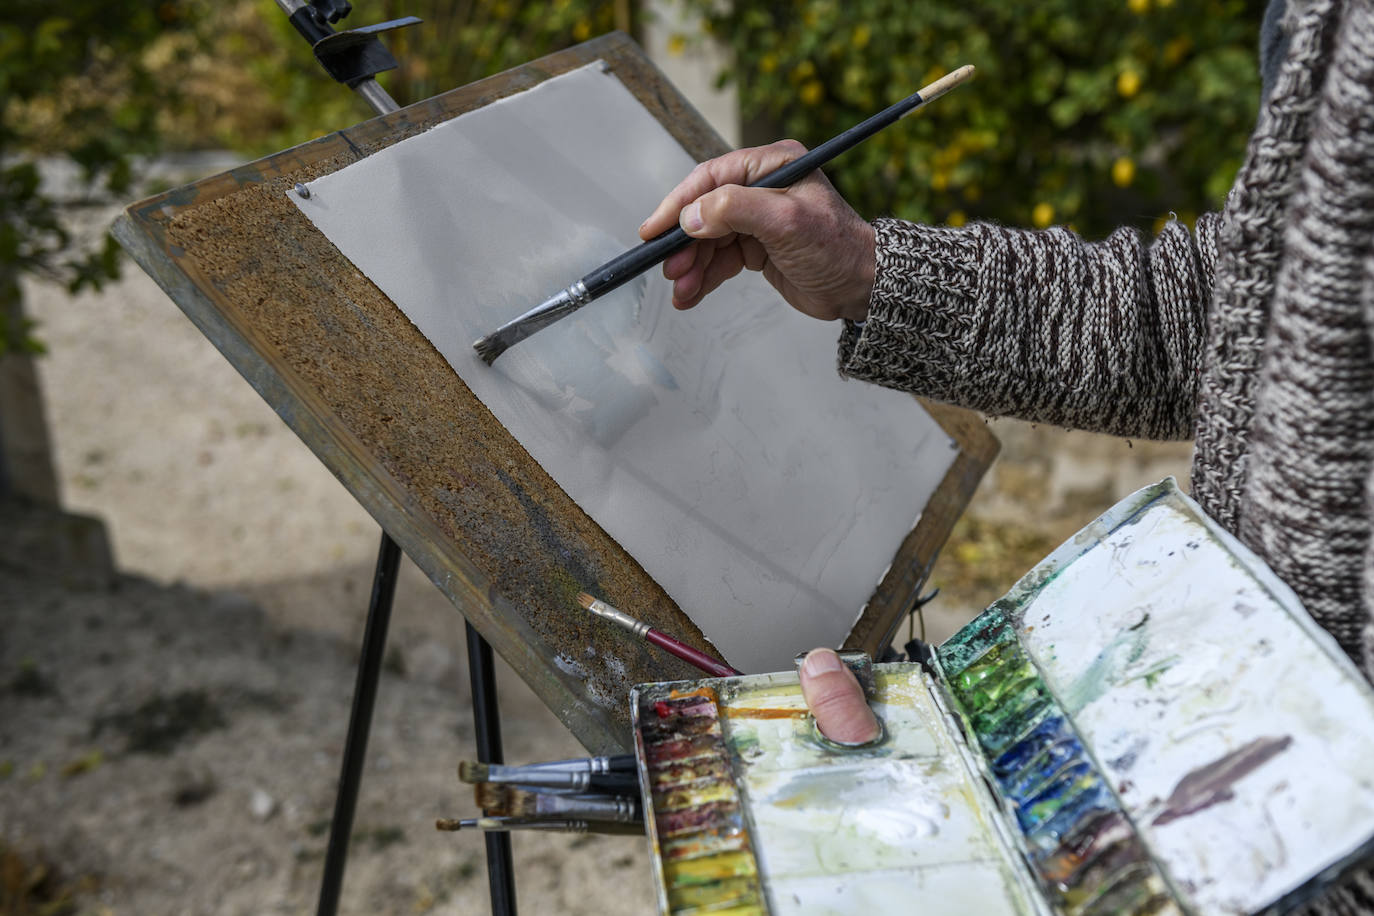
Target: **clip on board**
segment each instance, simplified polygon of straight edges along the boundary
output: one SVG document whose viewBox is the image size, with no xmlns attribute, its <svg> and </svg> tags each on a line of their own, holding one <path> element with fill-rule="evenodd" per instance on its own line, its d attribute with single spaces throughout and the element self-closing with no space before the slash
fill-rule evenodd
<svg viewBox="0 0 1374 916">
<path fill-rule="evenodd" d="M 560 161 L 547 140 L 561 128 L 520 114 L 588 66 L 652 122 L 616 117 L 642 133 L 663 132 L 686 164 L 724 152 L 725 145 L 628 38 L 617 33 L 593 41 L 130 207 L 114 228 L 122 244 L 589 750 L 605 753 L 630 746 L 628 692 L 632 684 L 688 677 L 693 670 L 576 609 L 575 594 L 589 590 L 655 627 L 731 661 L 731 639 L 711 644 L 697 620 L 736 623 L 729 614 L 683 601 L 669 566 L 648 571 L 638 538 L 612 532 L 583 505 L 628 491 L 607 484 L 582 497 L 529 433 L 501 412 L 503 392 L 473 393 L 501 376 L 467 382 L 446 338 L 391 298 L 390 283 L 362 252 L 345 252 L 312 222 L 303 205 L 353 208 L 347 223 L 379 219 L 372 202 L 336 196 L 356 163 L 373 173 L 399 162 L 445 133 L 480 151 L 491 135 L 476 126 L 502 118 L 525 131 L 530 143 L 508 137 L 486 155 L 514 161 L 533 144 L 560 168 L 595 175 L 596 163 L 569 153 Z M 916 501 L 901 530 L 889 538 L 862 593 L 836 598 L 846 618 L 832 641 L 873 652 L 884 646 L 925 580 L 935 556 L 997 449 L 996 442 L 973 414 L 836 379 L 833 384 L 900 401 L 880 408 L 893 426 L 930 427 L 929 440 L 883 483 L 888 492 Z M 747 419 L 713 440 L 723 481 L 745 480 L 728 507 L 737 513 L 725 522 L 703 514 L 681 493 L 664 498 L 682 518 L 657 548 L 694 578 L 728 580 L 719 568 L 693 564 L 696 540 L 723 536 L 746 542 L 780 513 L 804 514 L 783 486 L 792 467 L 784 460 L 738 458 Z M 469 260 L 442 292 L 454 309 L 489 307 L 505 280 L 520 297 L 529 278 L 552 287 L 576 274 L 566 251 L 517 248 L 529 224 L 503 225 L 499 210 L 454 213 L 454 257 Z M 671 435 L 670 418 L 701 411 L 667 384 L 647 400 L 672 410 L 611 437 L 596 423 L 584 424 L 599 448 L 589 458 L 632 477 L 656 460 L 651 440 Z M 648 182 L 663 182 L 653 168 L 675 170 L 673 180 L 651 189 L 660 197 L 685 170 L 651 156 L 647 166 L 599 183 L 628 210 L 593 216 L 579 234 L 587 261 L 599 262 L 596 246 L 632 242 Z M 661 346 L 695 347 L 709 364 L 682 389 L 749 387 L 729 349 L 768 339 L 767 328 L 745 329 L 719 347 L 693 338 L 722 318 L 704 309 L 683 315 Z M 763 629 L 781 658 L 791 658 L 802 608 L 738 609 L 733 616 Z M 631 320 L 660 315 L 662 279 L 654 275 L 635 285 Z M 392 203 L 407 207 L 450 186 L 463 190 L 460 173 L 414 183 Z M 489 257 L 480 237 L 495 238 L 514 259 L 497 278 L 480 274 Z M 479 183 L 495 198 L 527 192 L 529 186 L 489 175 Z M 649 443 L 630 466 L 618 443 L 646 431 Z M 632 354 L 652 375 L 670 353 L 639 347 Z M 587 414 L 550 409 L 549 422 L 576 426 Z M 319 195 L 301 200 L 292 188 L 318 181 Z M 786 386 L 778 380 L 778 416 L 789 417 Z M 829 555 L 817 555 L 807 569 L 824 579 Z M 502 359 L 515 372 L 523 357 L 518 347 Z M 440 272 L 436 264 L 407 266 L 412 273 Z M 833 349 L 823 360 L 833 378 Z"/>
</svg>

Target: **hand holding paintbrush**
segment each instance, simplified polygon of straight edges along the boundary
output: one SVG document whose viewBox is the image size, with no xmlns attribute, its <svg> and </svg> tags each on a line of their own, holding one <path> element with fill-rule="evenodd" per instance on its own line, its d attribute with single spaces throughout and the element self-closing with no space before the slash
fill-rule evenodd
<svg viewBox="0 0 1374 916">
<path fill-rule="evenodd" d="M 476 341 L 473 346 L 483 361 L 490 364 L 509 347 L 615 289 L 689 245 L 694 238 L 679 226 L 667 230 L 601 266 L 531 310 Z M 750 188 L 782 189 L 791 186 L 839 155 L 959 85 L 972 76 L 973 66 L 964 66 L 806 153 L 785 163 L 750 182 Z"/>
</svg>

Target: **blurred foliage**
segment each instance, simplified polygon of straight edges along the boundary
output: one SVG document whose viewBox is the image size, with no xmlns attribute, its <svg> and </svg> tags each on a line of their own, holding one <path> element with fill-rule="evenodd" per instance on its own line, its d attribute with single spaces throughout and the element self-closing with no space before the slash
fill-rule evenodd
<svg viewBox="0 0 1374 916">
<path fill-rule="evenodd" d="M 62 156 L 77 168 L 76 186 L 66 191 L 78 202 L 94 203 L 107 195 L 126 195 L 132 183 L 134 155 L 153 153 L 158 147 L 157 120 L 165 100 L 176 94 L 153 74 L 149 53 L 163 38 L 186 28 L 186 7 L 175 0 L 65 0 L 60 4 L 35 0 L 8 0 L 0 25 L 0 354 L 12 349 L 40 351 L 18 309 L 20 275 L 28 274 L 61 283 L 74 292 L 117 276 L 118 248 L 109 237 L 93 245 L 80 245 L 63 224 L 58 203 L 42 188 L 36 156 Z"/>
<path fill-rule="evenodd" d="M 1257 108 L 1259 87 L 1257 47 L 1263 0 L 966 0 L 912 4 L 898 0 L 679 0 L 703 18 L 705 31 L 731 48 L 737 65 L 720 78 L 738 84 L 744 118 L 764 121 L 777 133 L 815 145 L 967 62 L 977 66 L 976 79 L 838 159 L 826 171 L 860 212 L 956 225 L 979 218 L 1019 225 L 1067 224 L 1092 237 L 1126 223 L 1154 227 L 1172 210 L 1185 219 L 1220 206 L 1241 159 Z"/>
</svg>

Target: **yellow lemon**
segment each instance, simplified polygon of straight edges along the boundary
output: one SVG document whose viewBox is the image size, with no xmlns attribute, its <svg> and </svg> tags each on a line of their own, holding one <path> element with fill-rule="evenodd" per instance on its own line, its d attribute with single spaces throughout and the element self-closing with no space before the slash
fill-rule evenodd
<svg viewBox="0 0 1374 916">
<path fill-rule="evenodd" d="M 1131 158 L 1123 156 L 1116 159 L 1111 166 L 1111 176 L 1114 183 L 1119 187 L 1125 188 L 1132 184 L 1136 173 L 1136 166 Z"/>
<path fill-rule="evenodd" d="M 868 44 L 871 38 L 871 28 L 866 24 L 861 24 L 855 27 L 851 38 L 852 46 L 856 49 L 862 49 Z"/>
<path fill-rule="evenodd" d="M 799 95 L 802 102 L 809 106 L 816 105 L 822 98 L 824 94 L 824 90 L 822 84 L 816 80 L 811 80 L 803 85 L 799 91 Z"/>
<path fill-rule="evenodd" d="M 1141 86 L 1142 80 L 1138 73 L 1132 70 L 1124 70 L 1118 77 L 1116 84 L 1117 91 L 1124 98 L 1130 98 L 1137 94 Z"/>
<path fill-rule="evenodd" d="M 1047 202 L 1040 202 L 1033 208 L 1031 216 L 1033 225 L 1037 228 L 1046 228 L 1051 224 L 1054 218 L 1054 207 Z"/>
<path fill-rule="evenodd" d="M 681 55 L 685 49 L 686 45 L 686 39 L 684 35 L 678 34 L 674 34 L 669 37 L 667 45 L 667 49 L 670 55 L 677 56 Z"/>
<path fill-rule="evenodd" d="M 1138 15 L 1142 15 L 1149 11 L 1150 5 L 1150 0 L 1127 0 L 1127 4 L 1130 11 Z M 1162 1 L 1160 5 L 1165 5 Z"/>
<path fill-rule="evenodd" d="M 966 214 L 961 210 L 955 210 L 948 215 L 946 221 L 947 225 L 953 227 L 960 227 L 966 224 L 967 220 Z"/>
<path fill-rule="evenodd" d="M 572 30 L 572 34 L 575 40 L 579 41 L 585 41 L 591 36 L 592 28 L 590 22 L 584 19 L 576 21 Z"/>
<path fill-rule="evenodd" d="M 778 65 L 778 59 L 776 55 L 770 52 L 763 55 L 760 60 L 759 65 L 761 72 L 766 74 L 774 72 Z"/>
</svg>

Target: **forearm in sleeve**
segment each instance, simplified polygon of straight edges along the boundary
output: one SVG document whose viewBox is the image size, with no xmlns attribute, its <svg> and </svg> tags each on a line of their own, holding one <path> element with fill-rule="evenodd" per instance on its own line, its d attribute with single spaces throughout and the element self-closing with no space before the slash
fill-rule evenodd
<svg viewBox="0 0 1374 916">
<path fill-rule="evenodd" d="M 839 345 L 841 373 L 991 414 L 1140 438 L 1177 439 L 1192 436 L 1206 313 L 1213 277 L 1218 216 L 1201 216 L 1194 234 L 1175 219 L 1147 246 L 1136 230 L 1122 228 L 1100 242 L 1085 242 L 1067 229 L 1018 230 L 982 223 L 960 228 L 929 227 L 891 219 L 876 220 L 877 272 L 868 317 L 862 326 L 847 324 Z"/>
</svg>

